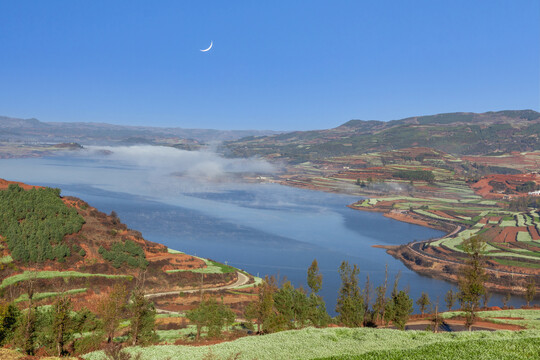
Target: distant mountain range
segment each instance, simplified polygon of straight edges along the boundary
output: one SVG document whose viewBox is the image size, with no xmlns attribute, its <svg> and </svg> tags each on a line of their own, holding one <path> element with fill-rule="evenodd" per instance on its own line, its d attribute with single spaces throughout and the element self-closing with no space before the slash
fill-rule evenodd
<svg viewBox="0 0 540 360">
<path fill-rule="evenodd" d="M 513 151 L 528 151 L 540 149 L 540 113 L 532 110 L 509 110 L 505 111 L 480 113 L 450 113 L 413 117 L 385 122 L 373 120 L 368 121 L 358 120 L 351 120 L 338 127 L 326 130 L 298 131 L 262 137 L 249 137 L 224 143 L 224 149 L 230 156 L 245 157 L 257 155 L 287 160 L 293 162 L 301 162 L 335 156 L 342 156 L 399 149 L 418 146 L 432 148 L 455 154 L 477 154 L 502 153 Z"/>
<path fill-rule="evenodd" d="M 143 143 L 150 144 L 155 142 L 160 143 L 165 139 L 175 138 L 182 139 L 189 139 L 205 143 L 217 141 L 233 140 L 248 136 L 261 136 L 278 134 L 278 131 L 239 130 L 190 129 L 140 126 L 127 126 L 102 123 L 68 122 L 64 123 L 58 122 L 42 122 L 34 118 L 30 119 L 23 119 L 0 116 L 0 141 L 49 142 L 53 143 L 64 142 L 77 142 L 87 144 L 100 144 L 123 143 L 130 144 Z"/>
</svg>

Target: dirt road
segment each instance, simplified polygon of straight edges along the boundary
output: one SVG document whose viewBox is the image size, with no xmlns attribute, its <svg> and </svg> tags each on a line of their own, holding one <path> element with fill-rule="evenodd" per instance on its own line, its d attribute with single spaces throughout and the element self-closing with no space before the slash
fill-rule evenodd
<svg viewBox="0 0 540 360">
<path fill-rule="evenodd" d="M 201 289 L 206 292 L 207 291 L 217 291 L 229 289 L 233 289 L 246 284 L 249 282 L 249 277 L 244 274 L 240 272 L 237 272 L 237 280 L 235 283 L 218 287 L 205 288 Z M 146 294 L 145 297 L 149 298 L 153 298 L 162 296 L 179 294 L 180 292 L 187 293 L 194 293 L 200 291 L 200 289 L 191 289 L 187 290 L 180 290 L 165 292 L 156 293 L 150 294 Z"/>
</svg>

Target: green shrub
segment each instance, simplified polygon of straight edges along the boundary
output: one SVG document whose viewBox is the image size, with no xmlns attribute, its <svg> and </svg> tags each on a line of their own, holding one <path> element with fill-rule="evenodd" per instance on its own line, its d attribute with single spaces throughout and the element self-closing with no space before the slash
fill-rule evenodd
<svg viewBox="0 0 540 360">
<path fill-rule="evenodd" d="M 115 268 L 119 268 L 125 264 L 132 267 L 146 268 L 148 264 L 144 251 L 141 247 L 131 240 L 126 240 L 124 243 L 118 242 L 113 243 L 110 250 L 108 250 L 101 245 L 98 251 L 106 261 L 110 261 Z"/>
</svg>

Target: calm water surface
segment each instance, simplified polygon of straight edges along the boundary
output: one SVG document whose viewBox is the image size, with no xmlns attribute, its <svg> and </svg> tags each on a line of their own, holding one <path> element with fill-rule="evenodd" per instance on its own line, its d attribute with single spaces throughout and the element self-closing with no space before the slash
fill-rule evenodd
<svg viewBox="0 0 540 360">
<path fill-rule="evenodd" d="M 397 273 L 401 272 L 400 286 L 409 290 L 415 300 L 422 291 L 427 291 L 432 299 L 440 298 L 440 306 L 444 308 L 444 293 L 454 286 L 446 282 L 421 276 L 407 269 L 403 264 L 372 245 L 390 245 L 442 236 L 442 232 L 385 218 L 381 214 L 364 212 L 349 209 L 345 206 L 359 199 L 355 197 L 291 188 L 273 184 L 240 184 L 232 182 L 214 183 L 195 178 L 188 178 L 171 175 L 170 169 L 104 157 L 82 156 L 49 158 L 0 160 L 0 178 L 62 188 L 62 195 L 78 196 L 103 212 L 116 211 L 123 222 L 131 228 L 141 231 L 146 239 L 164 244 L 171 248 L 233 265 L 259 276 L 274 275 L 291 280 L 295 285 L 306 287 L 306 272 L 313 259 L 317 259 L 324 277 L 322 294 L 326 301 L 329 312 L 333 313 L 340 282 L 337 270 L 343 259 L 359 265 L 362 284 L 368 274 L 375 287 L 384 281 L 385 264 L 389 266 L 390 284 Z M 501 295 L 494 295 L 490 304 L 499 306 Z M 522 299 L 513 299 L 513 305 L 522 304 Z"/>
</svg>

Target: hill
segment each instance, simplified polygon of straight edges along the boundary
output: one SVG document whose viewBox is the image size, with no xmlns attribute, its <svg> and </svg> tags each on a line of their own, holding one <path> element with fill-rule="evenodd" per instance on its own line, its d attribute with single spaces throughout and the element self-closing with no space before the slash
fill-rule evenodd
<svg viewBox="0 0 540 360">
<path fill-rule="evenodd" d="M 193 144 L 236 139 L 248 136 L 260 136 L 276 134 L 276 131 L 248 130 L 188 129 L 176 127 L 129 126 L 90 122 L 42 122 L 35 118 L 24 119 L 0 116 L 0 142 L 49 143 L 66 143 L 75 142 L 87 144 L 108 144 L 114 143 L 127 144 L 171 144 L 182 143 L 188 140 Z"/>
<path fill-rule="evenodd" d="M 413 117 L 385 122 L 372 120 L 368 121 L 352 120 L 335 128 L 326 130 L 300 131 L 262 137 L 250 137 L 225 143 L 224 149 L 232 156 L 248 157 L 256 155 L 286 160 L 295 163 L 332 157 L 393 150 L 411 147 L 428 147 L 454 154 L 486 154 L 494 152 L 529 151 L 540 148 L 540 113 L 530 110 L 520 110 L 479 113 L 452 113 Z"/>
<path fill-rule="evenodd" d="M 139 282 L 144 281 L 145 292 L 152 294 L 166 291 L 177 293 L 200 288 L 203 279 L 203 287 L 216 289 L 238 283 L 240 275 L 245 283 L 254 282 L 253 278 L 231 267 L 169 249 L 163 245 L 145 240 L 140 232 L 127 228 L 113 211 L 110 215 L 102 213 L 84 201 L 73 197 L 61 197 L 59 189 L 36 187 L 0 180 L 0 290 L 3 300 L 19 302 L 27 300 L 29 291 L 34 293 L 34 298 L 41 300 L 42 306 L 62 292 L 77 294 L 73 299 L 76 304 L 89 306 L 100 293 L 107 292 L 116 282 L 125 282 L 130 287 Z"/>
</svg>

